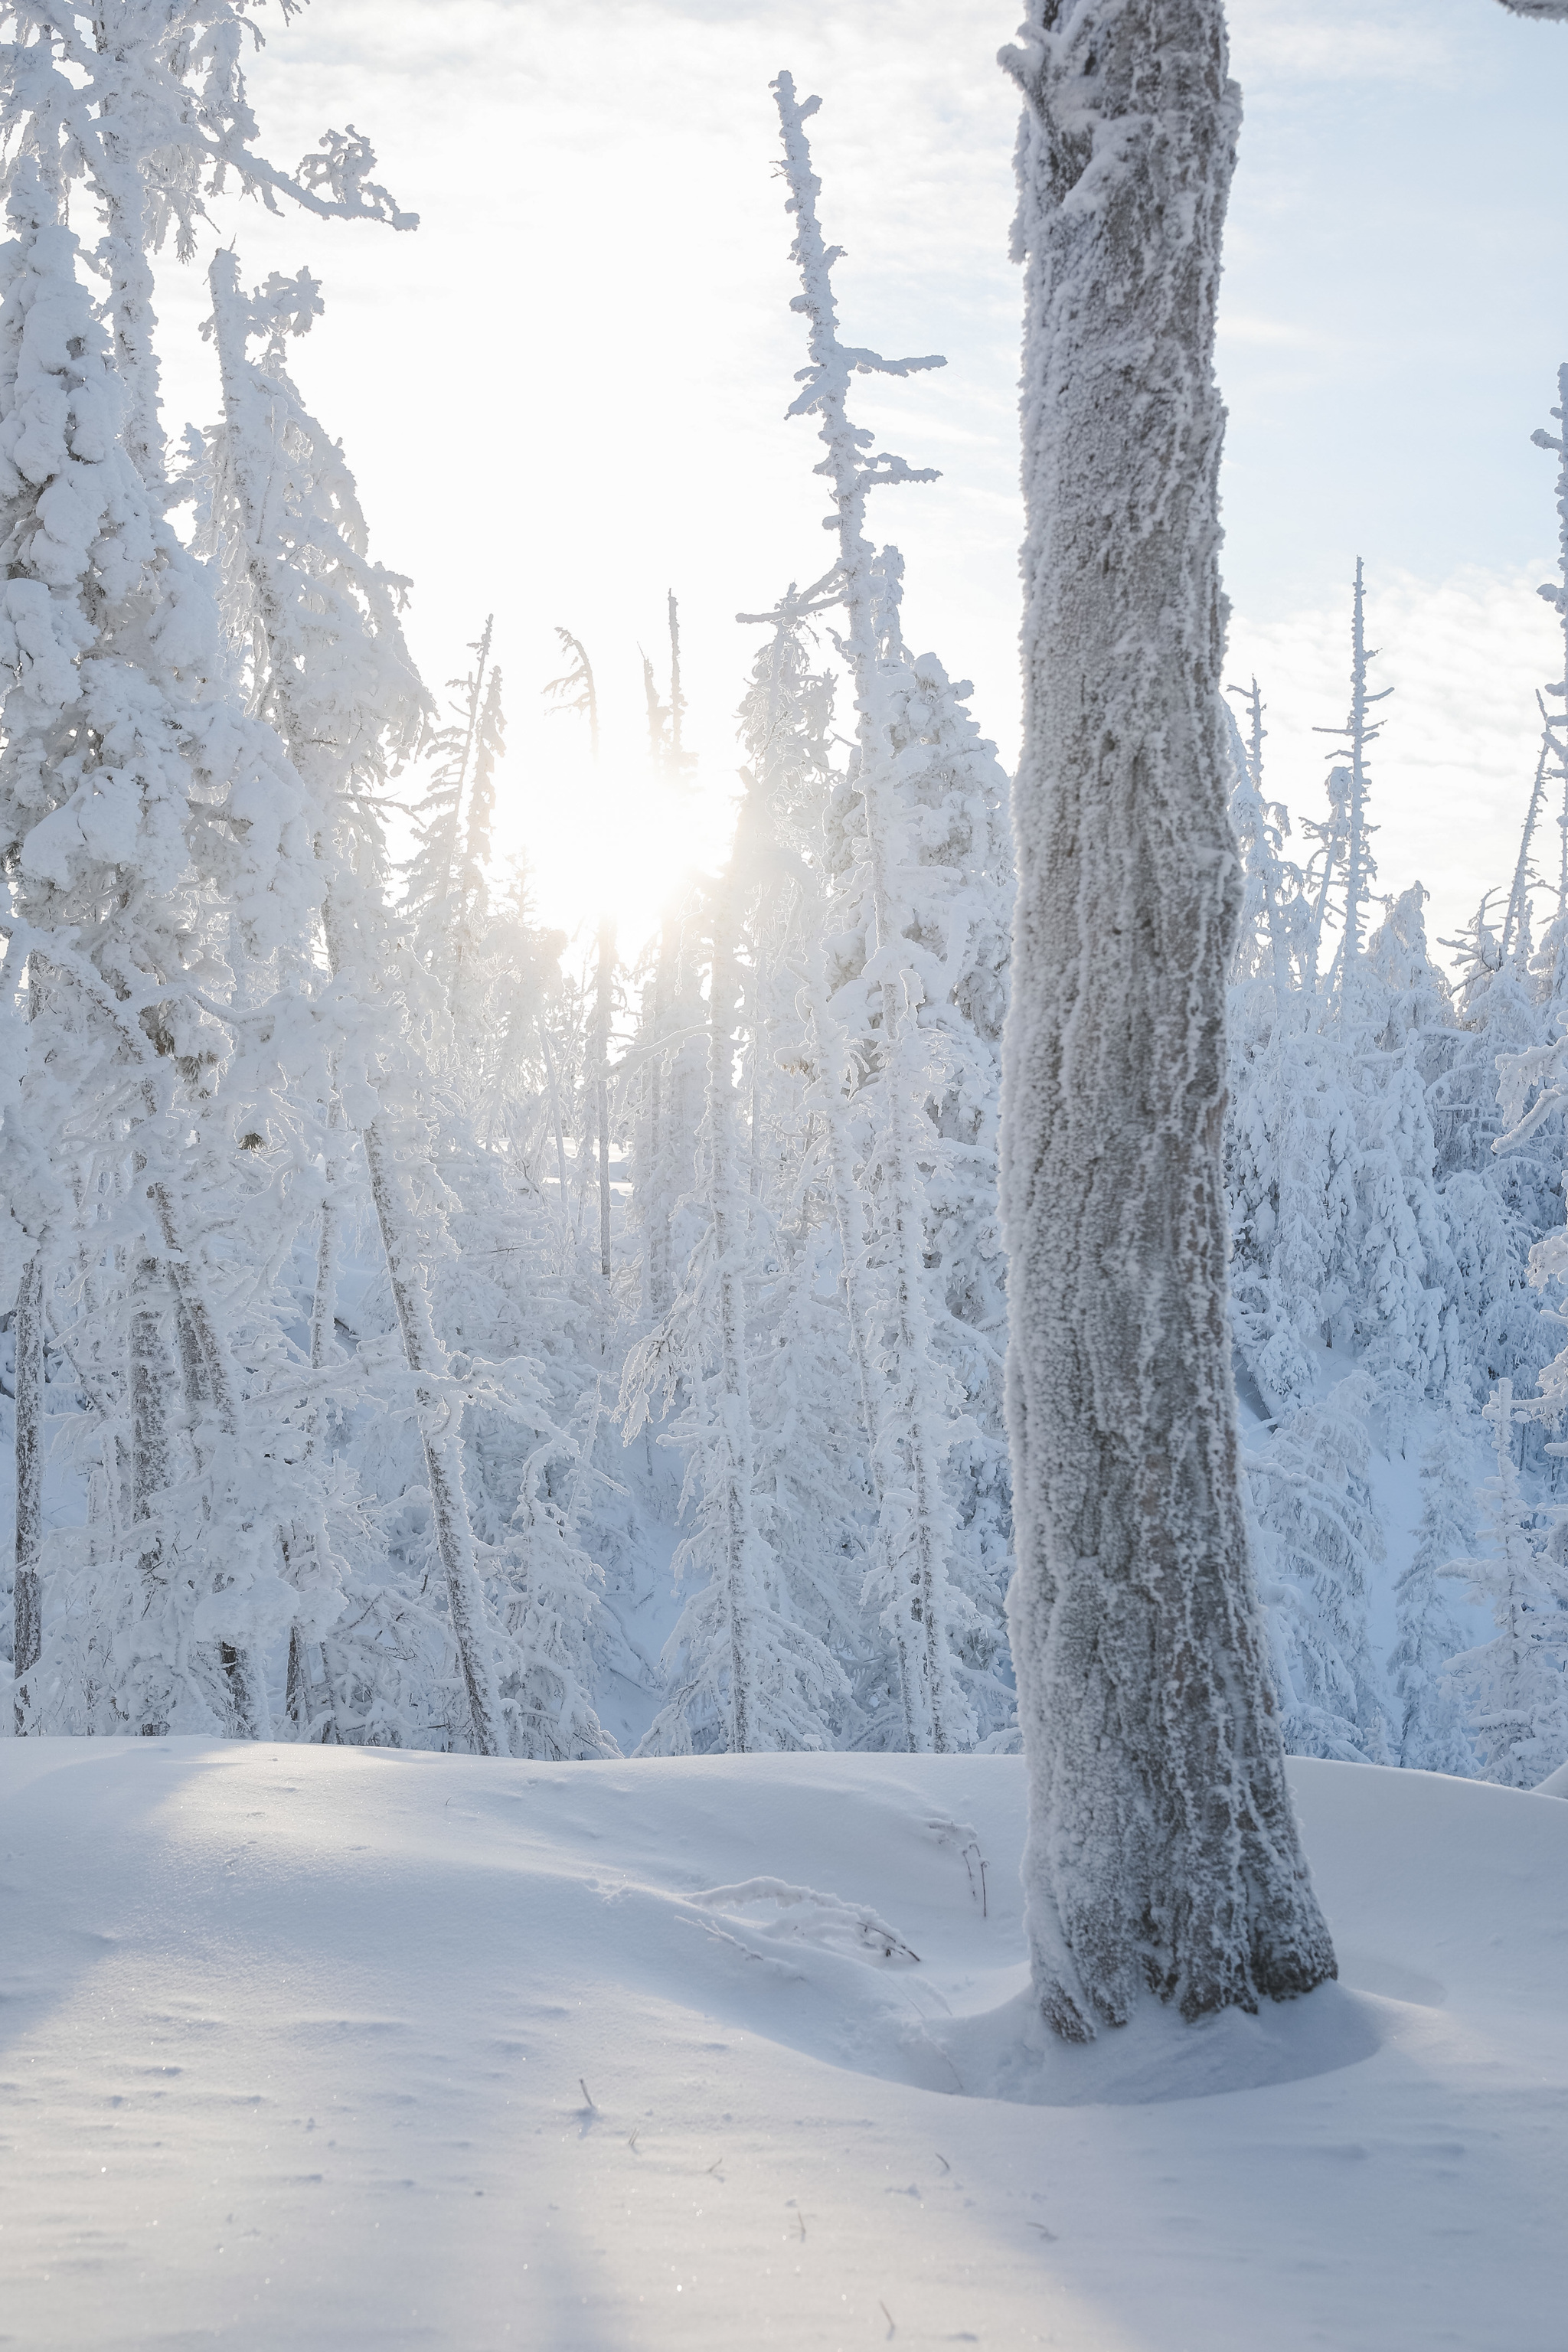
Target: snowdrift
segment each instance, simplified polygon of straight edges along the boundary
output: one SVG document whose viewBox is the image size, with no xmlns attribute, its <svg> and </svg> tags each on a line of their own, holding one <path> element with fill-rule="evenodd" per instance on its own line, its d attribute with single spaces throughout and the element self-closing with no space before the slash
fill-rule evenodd
<svg viewBox="0 0 1568 2352">
<path fill-rule="evenodd" d="M 231 2344 L 249 2352 L 690 2347 L 1053 2344 L 1081 2352 L 1561 2352 L 1568 2174 L 1568 1805 L 1426 1774 L 1298 1761 L 1290 1769 L 1312 1863 L 1339 1943 L 1342 1981 L 1300 2004 L 1189 2031 L 1155 2013 L 1084 2052 L 1042 2045 L 1025 1993 L 1018 1879 L 1025 1790 L 1016 1759 L 743 1758 L 545 1768 L 418 1754 L 181 1741 L 0 1744 L 0 2344 L 36 2351 Z"/>
</svg>

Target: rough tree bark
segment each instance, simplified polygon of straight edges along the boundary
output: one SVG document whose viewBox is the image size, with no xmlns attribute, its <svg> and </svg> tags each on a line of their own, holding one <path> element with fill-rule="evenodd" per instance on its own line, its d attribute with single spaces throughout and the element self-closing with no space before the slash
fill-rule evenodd
<svg viewBox="0 0 1568 2352">
<path fill-rule="evenodd" d="M 38 1728 L 37 1696 L 30 1678 L 41 1653 L 42 1618 L 41 1577 L 44 1379 L 43 1338 L 44 1297 L 44 1251 L 40 1242 L 23 1269 L 15 1315 L 15 1429 L 16 1511 L 14 1604 L 14 1717 L 16 1736 L 22 1737 Z"/>
<path fill-rule="evenodd" d="M 1015 798 L 1018 868 L 1014 998 L 1006 1042 L 1003 1198 L 1010 1256 L 1009 1423 L 1015 1471 L 1018 1565 L 1009 1601 L 1031 1802 L 1025 1872 L 1034 1982 L 1046 2019 L 1069 2041 L 1127 2020 L 1147 1987 L 1188 2017 L 1307 1992 L 1336 1970 L 1291 1814 L 1244 1517 L 1229 1353 L 1222 1154 L 1225 972 L 1239 905 L 1239 869 L 1226 819 L 1216 478 L 1224 421 L 1211 366 L 1221 234 L 1239 119 L 1220 0 L 1037 0 L 1018 47 L 1003 57 L 1024 89 L 1018 243 L 1027 271 L 1024 407 L 1026 740 Z"/>
</svg>

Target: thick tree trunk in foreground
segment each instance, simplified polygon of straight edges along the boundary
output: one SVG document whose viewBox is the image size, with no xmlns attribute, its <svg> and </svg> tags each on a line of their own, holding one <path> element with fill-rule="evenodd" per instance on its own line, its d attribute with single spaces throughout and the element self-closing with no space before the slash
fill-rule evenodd
<svg viewBox="0 0 1568 2352">
<path fill-rule="evenodd" d="M 40 1244 L 27 1261 L 22 1275 L 15 1316 L 15 1444 L 16 1495 L 14 1606 L 14 1714 L 16 1737 L 23 1737 L 38 1729 L 38 1695 L 30 1680 L 41 1652 L 42 1591 L 38 1563 L 42 1541 L 44 1370 L 43 1350 L 44 1254 Z"/>
<path fill-rule="evenodd" d="M 1007 1036 L 1003 1187 L 1010 1259 L 1009 1402 L 1019 1561 L 1009 1603 L 1031 1797 L 1026 1878 L 1034 1981 L 1047 2021 L 1068 2040 L 1127 2020 L 1146 1986 L 1187 2017 L 1306 1992 L 1336 1970 L 1291 1814 L 1246 1530 L 1229 1359 L 1222 1153 L 1225 973 L 1240 895 L 1226 809 L 1215 482 L 1224 420 L 1211 371 L 1221 231 L 1239 119 L 1220 0 L 1035 0 L 1032 39 L 1005 58 L 1028 99 L 1020 148 L 1020 241 L 1027 266 L 1025 394 L 1026 741 L 1015 799 L 1019 874 L 1013 1003 Z"/>
</svg>

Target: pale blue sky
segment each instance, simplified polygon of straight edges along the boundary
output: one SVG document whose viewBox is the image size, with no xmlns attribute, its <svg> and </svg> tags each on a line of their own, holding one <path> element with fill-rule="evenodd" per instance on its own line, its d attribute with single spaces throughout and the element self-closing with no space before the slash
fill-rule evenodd
<svg viewBox="0 0 1568 2352">
<path fill-rule="evenodd" d="M 544 908 L 581 915 L 606 889 L 639 924 L 682 858 L 717 854 L 736 760 L 731 722 L 750 642 L 731 619 L 826 562 L 811 428 L 782 418 L 801 362 L 768 79 L 784 64 L 826 101 L 816 129 L 827 230 L 850 249 L 838 278 L 847 331 L 883 349 L 948 352 L 943 374 L 867 394 L 865 416 L 912 461 L 943 467 L 939 486 L 884 496 L 878 527 L 906 549 L 910 635 L 976 682 L 975 711 L 1010 759 L 1016 747 L 1017 274 L 1006 258 L 1015 97 L 993 61 L 1013 14 L 973 0 L 321 0 L 276 37 L 253 74 L 267 142 L 281 161 L 348 118 L 376 139 L 384 178 L 425 219 L 414 238 L 226 208 L 249 274 L 310 262 L 329 304 L 297 371 L 359 472 L 378 552 L 416 577 L 413 641 L 438 681 L 493 605 L 512 719 L 509 824 L 533 845 Z M 1529 593 L 1555 546 L 1549 462 L 1529 446 L 1568 349 L 1568 209 L 1562 198 L 1568 29 L 1522 24 L 1489 0 L 1235 0 L 1231 37 L 1247 111 L 1227 243 L 1220 371 L 1231 416 L 1224 488 L 1237 670 L 1256 665 L 1273 702 L 1275 782 L 1297 800 L 1316 790 L 1321 747 L 1309 727 L 1341 718 L 1342 607 L 1361 552 L 1394 700 L 1379 778 L 1384 884 L 1426 879 L 1446 929 L 1510 847 L 1532 763 L 1532 680 L 1554 674 L 1551 614 Z M 655 650 L 668 583 L 682 595 L 700 794 L 678 808 L 650 786 L 640 757 L 638 641 Z M 587 638 L 605 683 L 607 760 L 597 781 L 539 700 L 559 619 Z M 164 272 L 170 425 L 211 410 L 210 360 L 195 340 L 200 274 Z"/>
</svg>

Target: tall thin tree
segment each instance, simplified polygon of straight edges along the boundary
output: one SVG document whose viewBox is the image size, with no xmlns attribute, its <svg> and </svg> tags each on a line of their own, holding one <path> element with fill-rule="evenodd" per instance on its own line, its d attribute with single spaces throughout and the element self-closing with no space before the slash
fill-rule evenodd
<svg viewBox="0 0 1568 2352">
<path fill-rule="evenodd" d="M 816 213 L 819 191 L 805 126 L 821 101 L 797 99 L 789 73 L 773 83 L 783 132 L 787 206 L 796 224 L 793 251 L 803 289 L 794 301 L 807 323 L 809 362 L 789 415 L 816 415 L 834 512 L 825 520 L 838 541 L 837 590 L 847 618 L 840 646 L 852 677 L 872 929 L 868 972 L 879 1000 L 880 1049 L 872 1250 L 877 1271 L 876 1453 L 879 1508 L 874 1585 L 899 1656 L 906 1743 L 912 1751 L 957 1749 L 972 1736 L 968 1712 L 953 1675 L 950 1636 L 958 1601 L 947 1572 L 955 1521 L 942 1474 L 956 1428 L 952 1381 L 934 1351 L 922 1181 L 911 1128 L 925 1084 L 910 1057 L 922 985 L 897 908 L 899 824 L 893 771 L 893 717 L 880 656 L 876 551 L 866 531 L 866 500 L 873 488 L 935 479 L 892 453 L 871 451 L 869 436 L 847 414 L 849 379 L 857 373 L 904 377 L 945 363 L 935 355 L 890 361 L 840 341 L 831 272 L 842 250 L 826 245 Z"/>
</svg>

